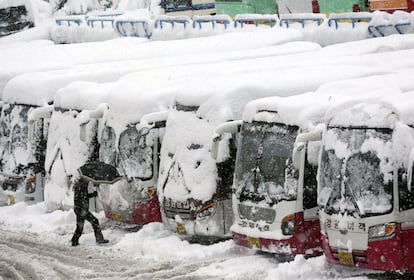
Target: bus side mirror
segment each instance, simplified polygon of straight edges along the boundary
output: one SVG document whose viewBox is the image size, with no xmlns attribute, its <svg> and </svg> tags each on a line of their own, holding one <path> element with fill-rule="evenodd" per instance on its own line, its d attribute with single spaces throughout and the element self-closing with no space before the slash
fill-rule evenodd
<svg viewBox="0 0 414 280">
<path fill-rule="evenodd" d="M 307 143 L 310 142 L 318 141 L 322 140 L 322 133 L 321 126 L 317 126 L 313 131 L 306 133 L 302 133 L 298 135 L 295 141 L 294 148 L 292 154 L 292 159 L 294 168 L 298 170 L 300 169 L 302 161 L 305 159 L 304 155 L 305 155 Z"/>
<path fill-rule="evenodd" d="M 28 138 L 31 143 L 34 139 L 34 133 L 35 127 L 34 122 L 33 120 L 29 120 L 28 125 Z"/>
<path fill-rule="evenodd" d="M 139 122 L 136 127 L 138 131 L 140 131 L 144 128 L 150 128 L 148 129 L 155 128 L 163 128 L 166 126 L 166 122 L 168 115 L 169 111 L 167 110 L 168 111 L 163 111 L 146 114 L 147 115 L 142 116 Z"/>
<path fill-rule="evenodd" d="M 90 121 L 91 118 L 89 110 L 83 110 L 77 117 L 77 118 L 79 125 L 79 136 L 81 141 L 84 142 L 86 141 L 86 129 L 87 125 Z"/>
<path fill-rule="evenodd" d="M 300 168 L 302 156 L 303 153 L 306 148 L 306 143 L 300 142 L 299 143 L 295 143 L 292 156 L 292 162 L 295 169 L 299 170 Z"/>
<path fill-rule="evenodd" d="M 149 133 L 151 129 L 148 127 L 142 127 L 139 131 L 139 145 L 141 148 L 145 148 L 147 146 L 146 141 L 146 137 Z"/>
<path fill-rule="evenodd" d="M 136 126 L 137 131 L 138 129 L 139 135 L 139 145 L 141 148 L 145 148 L 147 146 L 146 141 L 146 136 L 150 133 L 151 129 L 156 129 L 165 128 L 168 115 L 169 111 L 167 110 L 168 111 L 163 111 L 146 114 L 147 115 L 142 116 L 139 122 Z"/>
<path fill-rule="evenodd" d="M 35 128 L 35 120 L 44 119 L 50 119 L 53 111 L 54 110 L 54 106 L 52 105 L 48 105 L 43 107 L 37 108 L 30 112 L 28 116 L 28 137 L 29 141 L 33 141 L 34 140 Z"/>
<path fill-rule="evenodd" d="M 80 130 L 79 133 L 80 140 L 84 142 L 86 141 L 86 127 L 88 123 L 89 123 L 91 119 L 99 119 L 103 118 L 104 112 L 106 112 L 109 106 L 105 103 L 100 103 L 95 110 L 84 110 L 78 114 L 77 118 Z"/>
<path fill-rule="evenodd" d="M 214 136 L 213 136 L 211 149 L 210 150 L 211 155 L 214 160 L 218 162 L 222 162 L 226 160 L 228 158 L 223 157 L 221 151 L 220 147 L 220 143 L 223 138 L 224 133 L 229 133 L 234 134 L 239 133 L 241 128 L 242 122 L 241 120 L 235 120 L 237 121 L 232 121 L 226 122 L 216 127 Z"/>
<path fill-rule="evenodd" d="M 80 139 L 83 143 L 84 142 L 86 141 L 86 129 L 87 123 L 82 123 L 84 124 L 80 124 L 80 131 L 79 133 Z"/>
<path fill-rule="evenodd" d="M 219 135 L 215 135 L 213 138 L 212 142 L 211 151 L 210 150 L 211 154 L 211 155 L 214 160 L 217 160 L 217 156 L 219 148 L 219 143 L 221 139 L 221 136 Z"/>
</svg>

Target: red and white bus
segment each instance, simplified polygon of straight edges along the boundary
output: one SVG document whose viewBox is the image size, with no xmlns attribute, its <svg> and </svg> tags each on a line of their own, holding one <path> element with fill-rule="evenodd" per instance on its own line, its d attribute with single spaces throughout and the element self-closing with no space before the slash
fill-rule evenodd
<svg viewBox="0 0 414 280">
<path fill-rule="evenodd" d="M 321 209 L 320 216 L 323 250 L 329 263 L 388 271 L 414 271 L 414 249 L 412 240 L 414 236 L 414 196 L 412 184 L 414 145 L 414 134 L 412 109 L 414 105 L 411 97 L 413 93 L 402 93 L 396 88 L 385 88 L 383 96 L 345 103 L 332 108 L 327 115 L 323 136 L 318 175 L 318 203 Z"/>
<path fill-rule="evenodd" d="M 233 189 L 233 201 L 234 223 L 231 229 L 235 243 L 239 245 L 273 253 L 291 255 L 302 254 L 312 256 L 323 254 L 320 244 L 320 234 L 319 219 L 317 213 L 317 188 L 316 179 L 318 146 L 316 142 L 302 146 L 300 155 L 294 164 L 292 156 L 295 142 L 299 133 L 308 132 L 314 129 L 317 124 L 322 121 L 322 117 L 329 103 L 329 97 L 310 92 L 305 94 L 284 98 L 276 97 L 261 99 L 251 102 L 246 106 L 237 151 Z"/>
</svg>

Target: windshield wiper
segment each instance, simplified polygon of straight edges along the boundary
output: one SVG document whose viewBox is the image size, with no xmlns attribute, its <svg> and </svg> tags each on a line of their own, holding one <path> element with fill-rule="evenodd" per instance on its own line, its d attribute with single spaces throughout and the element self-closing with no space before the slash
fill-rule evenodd
<svg viewBox="0 0 414 280">
<path fill-rule="evenodd" d="M 352 189 L 353 188 L 348 187 L 350 192 L 351 193 L 350 198 L 351 201 L 354 206 L 355 209 L 359 216 L 363 215 L 362 214 L 360 209 L 357 203 L 355 195 Z M 347 210 L 349 210 L 348 208 Z"/>
<path fill-rule="evenodd" d="M 240 195 L 238 195 L 238 198 L 240 201 L 241 202 L 248 200 L 249 196 L 248 195 L 244 195 L 247 185 L 250 181 L 251 177 L 253 176 L 255 172 L 255 168 L 253 168 L 249 173 L 248 177 L 244 180 L 244 183 L 242 189 L 241 187 Z"/>
</svg>

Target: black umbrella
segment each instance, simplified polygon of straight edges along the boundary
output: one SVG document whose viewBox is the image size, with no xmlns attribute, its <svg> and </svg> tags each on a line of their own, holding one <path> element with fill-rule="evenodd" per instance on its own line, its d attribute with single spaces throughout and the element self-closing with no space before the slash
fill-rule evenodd
<svg viewBox="0 0 414 280">
<path fill-rule="evenodd" d="M 89 162 L 80 167 L 78 171 L 81 177 L 86 180 L 99 184 L 112 184 L 116 182 L 121 179 L 121 177 L 117 169 L 113 166 L 109 164 L 102 162 Z"/>
</svg>

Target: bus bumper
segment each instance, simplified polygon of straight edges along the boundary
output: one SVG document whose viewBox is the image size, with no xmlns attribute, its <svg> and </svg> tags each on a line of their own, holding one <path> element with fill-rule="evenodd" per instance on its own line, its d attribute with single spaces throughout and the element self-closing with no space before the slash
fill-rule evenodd
<svg viewBox="0 0 414 280">
<path fill-rule="evenodd" d="M 405 271 L 404 259 L 402 247 L 402 240 L 401 231 L 397 230 L 395 234 L 391 238 L 373 241 L 369 241 L 367 250 L 363 251 L 355 250 L 350 253 L 344 252 L 349 255 L 349 259 L 341 256 L 345 254 L 336 248 L 330 246 L 328 236 L 322 233 L 321 236 L 322 247 L 327 261 L 332 264 L 337 264 L 369 269 L 386 271 L 390 272 L 401 271 Z"/>
</svg>

